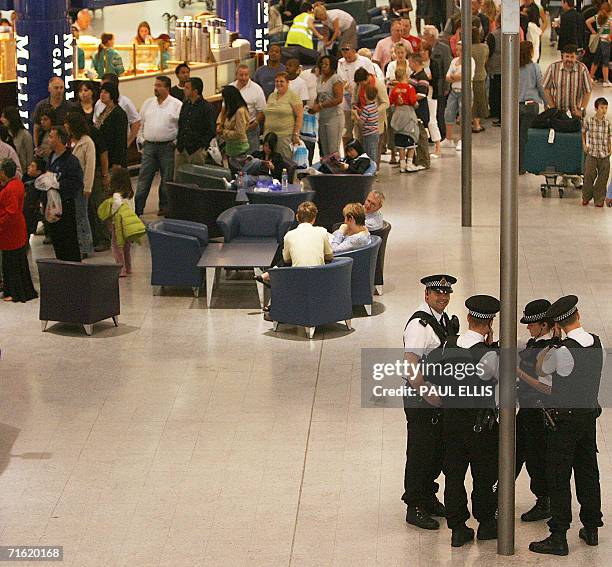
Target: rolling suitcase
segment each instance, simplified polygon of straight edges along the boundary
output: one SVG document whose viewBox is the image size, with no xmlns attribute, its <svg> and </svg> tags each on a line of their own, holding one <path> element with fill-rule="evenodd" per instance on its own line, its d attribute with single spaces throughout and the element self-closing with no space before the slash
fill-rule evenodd
<svg viewBox="0 0 612 567">
<path fill-rule="evenodd" d="M 537 129 L 529 128 L 528 137 L 525 149 L 524 163 L 526 171 L 538 175 L 543 175 L 547 181 L 540 186 L 542 196 L 546 197 L 552 188 L 558 189 L 560 197 L 563 197 L 564 191 L 568 185 L 567 178 L 581 179 L 584 165 L 584 155 L 581 132 L 569 133 L 563 133 L 547 129 Z M 558 176 L 562 179 L 557 182 Z"/>
</svg>

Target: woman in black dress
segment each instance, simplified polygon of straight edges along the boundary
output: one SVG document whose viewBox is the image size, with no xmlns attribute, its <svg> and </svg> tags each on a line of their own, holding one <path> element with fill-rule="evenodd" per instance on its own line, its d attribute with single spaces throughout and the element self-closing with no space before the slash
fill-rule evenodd
<svg viewBox="0 0 612 567">
<path fill-rule="evenodd" d="M 95 126 L 99 129 L 100 133 L 104 140 L 108 154 L 109 169 L 116 165 L 122 167 L 127 167 L 128 163 L 127 139 L 128 127 L 128 120 L 127 115 L 123 109 L 118 105 L 119 95 L 118 90 L 112 83 L 104 83 L 100 89 L 100 100 L 105 106 L 103 111 L 95 122 Z"/>
</svg>

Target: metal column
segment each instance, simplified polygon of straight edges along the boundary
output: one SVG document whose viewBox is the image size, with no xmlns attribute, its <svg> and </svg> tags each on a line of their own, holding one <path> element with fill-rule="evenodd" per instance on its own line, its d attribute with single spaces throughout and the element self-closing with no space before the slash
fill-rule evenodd
<svg viewBox="0 0 612 567">
<path fill-rule="evenodd" d="M 498 553 L 502 555 L 514 555 L 515 533 L 515 437 L 517 309 L 518 255 L 518 219 L 517 200 L 519 129 L 519 20 L 518 3 L 514 0 L 504 0 L 502 10 L 502 126 L 501 161 L 502 166 L 500 236 L 500 286 L 501 292 L 500 343 L 501 349 L 499 394 L 500 404 L 498 506 L 499 511 L 498 532 Z"/>
<path fill-rule="evenodd" d="M 462 59 L 461 64 L 462 68 L 461 79 L 462 90 L 461 119 L 461 197 L 462 227 L 472 227 L 472 81 L 471 77 L 472 39 L 471 33 L 472 23 L 471 0 L 461 0 L 461 27 Z"/>
</svg>

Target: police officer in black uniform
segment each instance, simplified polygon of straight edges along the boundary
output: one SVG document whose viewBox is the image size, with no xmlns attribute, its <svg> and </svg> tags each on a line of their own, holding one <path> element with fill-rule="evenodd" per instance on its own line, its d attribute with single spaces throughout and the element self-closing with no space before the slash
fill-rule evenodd
<svg viewBox="0 0 612 567">
<path fill-rule="evenodd" d="M 473 480 L 472 511 L 479 524 L 477 538 L 481 540 L 495 539 L 497 535 L 496 513 L 497 503 L 495 488 L 498 478 L 498 427 L 495 411 L 495 386 L 498 374 L 498 357 L 496 345 L 493 341 L 493 320 L 500 308 L 499 300 L 489 295 L 476 295 L 467 299 L 465 303 L 468 310 L 468 330 L 456 338 L 450 337 L 445 344 L 445 364 L 452 363 L 455 369 L 446 386 L 453 389 L 443 395 L 445 453 L 443 469 L 445 476 L 445 500 L 447 525 L 452 531 L 451 546 L 459 547 L 474 539 L 474 530 L 464 524 L 469 518 L 465 480 L 466 470 L 470 467 Z M 459 361 L 464 369 L 469 362 L 475 370 L 469 376 L 459 372 Z"/>
<path fill-rule="evenodd" d="M 407 455 L 405 471 L 403 500 L 407 506 L 406 522 L 421 528 L 433 530 L 439 528 L 439 523 L 432 516 L 444 517 L 445 509 L 436 496 L 438 485 L 435 481 L 441 473 L 443 454 L 442 427 L 442 412 L 439 407 L 439 401 L 436 396 L 419 396 L 405 397 L 405 411 L 407 422 Z M 451 334 L 457 335 L 459 328 L 459 322 L 456 316 L 449 318 L 445 311 L 450 299 L 453 284 L 458 280 L 452 276 L 441 273 L 422 278 L 421 283 L 425 285 L 425 300 L 410 318 L 404 329 L 404 341 L 405 359 L 415 368 L 422 361 Z M 416 390 L 426 383 L 421 372 L 417 371 L 408 377 L 409 385 Z"/>
<path fill-rule="evenodd" d="M 602 526 L 601 495 L 597 457 L 596 430 L 596 419 L 601 412 L 598 402 L 599 385 L 605 360 L 605 352 L 598 336 L 588 333 L 582 328 L 577 307 L 578 298 L 572 294 L 558 300 L 548 309 L 546 317 L 554 320 L 556 335 L 562 330 L 565 338 L 552 347 L 543 351 L 538 358 L 536 369 L 539 375 L 552 375 L 552 390 L 549 403 L 547 438 L 546 469 L 552 516 L 548 523 L 551 535 L 542 541 L 532 542 L 529 547 L 532 552 L 564 556 L 569 553 L 566 535 L 572 521 L 570 480 L 573 470 L 577 497 L 580 507 L 580 519 L 584 527 L 580 529 L 579 536 L 588 546 L 598 545 L 598 528 Z"/>
<path fill-rule="evenodd" d="M 546 434 L 544 418 L 541 408 L 548 407 L 547 400 L 551 392 L 551 380 L 550 376 L 538 378 L 536 370 L 537 355 L 550 344 L 552 339 L 552 325 L 545 315 L 551 304 L 547 299 L 537 299 L 527 304 L 520 322 L 526 325 L 531 336 L 524 349 L 519 352 L 520 362 L 517 372 L 518 379 L 517 394 L 520 407 L 516 420 L 516 476 L 518 477 L 524 463 L 530 478 L 530 489 L 537 499 L 535 506 L 521 515 L 522 521 L 531 522 L 550 518 L 550 504 L 547 487 L 545 462 Z"/>
</svg>

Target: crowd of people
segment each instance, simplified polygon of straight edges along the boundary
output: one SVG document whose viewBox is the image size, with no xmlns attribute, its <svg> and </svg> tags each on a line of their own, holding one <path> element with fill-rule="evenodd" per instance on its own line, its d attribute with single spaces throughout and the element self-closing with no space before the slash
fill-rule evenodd
<svg viewBox="0 0 612 567">
<path fill-rule="evenodd" d="M 267 62 L 251 76 L 248 64 L 237 65 L 235 81 L 223 88 L 220 113 L 203 97 L 204 85 L 185 62 L 176 67 L 177 85 L 166 74 L 156 77 L 152 94 L 138 112 L 131 100 L 118 92 L 121 63 L 113 51 L 113 37 L 104 37 L 94 63 L 102 80 L 99 89 L 90 81 L 81 82 L 75 103 L 65 101 L 63 80 L 54 76 L 48 83 L 49 96 L 36 105 L 31 136 L 15 107 L 5 107 L 0 116 L 0 240 L 4 301 L 24 302 L 37 297 L 28 265 L 28 240 L 41 222 L 59 260 L 77 262 L 110 248 L 125 277 L 132 273 L 131 246 L 145 232 L 141 220 L 155 176 L 160 175 L 158 215 L 166 214 L 167 186 L 182 165 L 209 163 L 212 140 L 217 140 L 225 163 L 248 185 L 266 178 L 280 180 L 302 143 L 307 147 L 311 166 L 318 143 L 320 162 L 307 174 L 367 174 L 387 150 L 402 174 L 426 170 L 445 147 L 462 150 L 456 127 L 462 103 L 462 29 L 456 13 L 445 22 L 440 11 L 426 12 L 425 3 L 416 2 L 419 36 L 411 35 L 411 0 L 391 1 L 392 20 L 389 36 L 380 40 L 374 51 L 357 50 L 356 26 L 341 9 L 280 0 L 278 14 L 298 42 L 319 39 L 326 49 L 312 68 L 303 69 L 297 57 L 283 60 L 280 45 L 270 46 Z M 473 479 L 472 512 L 479 524 L 478 540 L 496 539 L 498 437 L 494 394 L 472 397 L 461 407 L 453 405 L 451 394 L 435 393 L 441 376 L 420 371 L 419 362 L 473 362 L 482 372 L 471 385 L 494 384 L 498 374 L 498 350 L 491 325 L 501 306 L 495 297 L 479 295 L 466 300 L 468 329 L 459 335 L 458 319 L 445 313 L 456 278 L 440 274 L 423 278 L 425 298 L 404 329 L 405 358 L 415 370 L 406 377 L 411 388 L 422 392 L 406 405 L 408 440 L 404 496 L 407 523 L 423 529 L 439 529 L 438 517 L 446 517 L 453 548 L 473 541 L 464 480 L 469 465 Z M 525 306 L 522 320 L 532 337 L 521 352 L 518 395 L 521 406 L 517 419 L 517 475 L 525 464 L 537 503 L 520 517 L 526 522 L 549 519 L 550 537 L 531 544 L 530 551 L 563 556 L 569 553 L 566 535 L 571 523 L 571 475 L 574 470 L 583 526 L 578 535 L 588 546 L 597 546 L 602 519 L 595 430 L 599 380 L 605 359 L 599 338 L 582 329 L 575 296 L 566 296 L 554 303 L 539 298 Z M 578 13 L 572 0 L 563 0 L 561 17 L 554 19 L 531 0 L 521 1 L 520 75 L 519 80 L 520 173 L 525 173 L 524 152 L 528 130 L 544 104 L 580 120 L 586 157 L 582 204 L 612 204 L 606 193 L 612 149 L 612 128 L 606 116 L 609 103 L 602 96 L 596 99 L 594 116 L 584 115 L 600 68 L 604 87 L 609 87 L 610 4 L 595 1 L 592 13 Z M 383 229 L 384 193 L 374 189 L 363 203 L 348 203 L 343 210 L 343 223 L 331 233 L 315 225 L 318 211 L 314 202 L 301 202 L 296 213 L 297 227 L 285 234 L 278 266 L 316 266 L 331 262 L 334 256 L 370 245 L 371 233 Z M 500 16 L 494 2 L 473 0 L 470 35 L 472 44 L 473 133 L 481 133 L 489 116 L 498 127 L 501 119 Z M 557 35 L 561 57 L 543 73 L 539 67 L 540 37 L 550 24 Z M 128 149 L 134 141 L 142 155 L 135 192 L 128 169 Z M 576 409 L 574 394 L 567 386 L 578 374 L 585 379 L 584 405 Z M 149 25 L 140 23 L 135 43 L 146 44 L 152 38 Z M 437 498 L 437 477 L 445 474 L 444 506 Z M 591 65 L 578 60 L 578 51 L 586 44 L 592 57 Z M 84 32 L 87 24 L 81 11 L 74 27 Z M 314 25 L 315 18 L 327 28 L 325 34 Z M 541 407 L 554 407 L 542 420 Z M 588 349 L 592 357 L 575 354 Z M 269 273 L 257 278 L 267 284 Z"/>
</svg>

